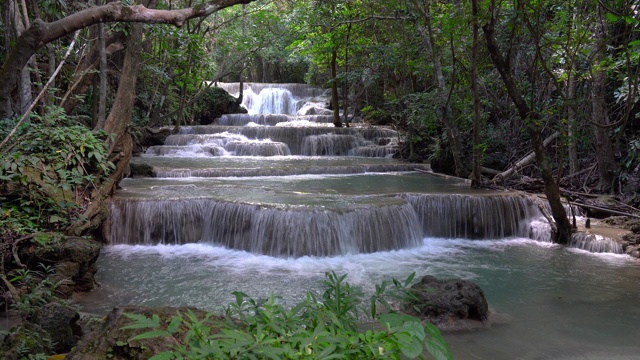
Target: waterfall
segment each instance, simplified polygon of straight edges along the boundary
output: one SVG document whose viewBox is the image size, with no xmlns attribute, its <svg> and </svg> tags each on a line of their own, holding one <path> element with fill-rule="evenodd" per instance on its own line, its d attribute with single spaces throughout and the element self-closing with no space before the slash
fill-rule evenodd
<svg viewBox="0 0 640 360">
<path fill-rule="evenodd" d="M 223 144 L 234 139 L 239 141 L 252 139 L 257 140 L 269 139 L 272 141 L 286 143 L 290 149 L 292 155 L 344 155 L 361 156 L 369 154 L 379 157 L 386 157 L 394 153 L 397 148 L 395 140 L 398 136 L 394 130 L 388 129 L 361 128 L 309 127 L 261 126 L 186 126 L 181 128 L 181 133 L 169 136 L 166 140 L 166 145 L 187 145 L 197 143 L 206 144 L 219 142 Z M 383 146 L 386 150 L 380 150 Z M 366 150 L 358 150 L 362 147 Z"/>
<path fill-rule="evenodd" d="M 422 238 L 417 217 L 410 204 L 389 199 L 388 203 L 372 206 L 364 206 L 335 211 L 300 207 L 282 208 L 228 202 L 209 199 L 165 200 L 117 199 L 112 204 L 112 244 L 138 244 L 151 245 L 164 244 L 209 243 L 234 249 L 280 257 L 329 256 L 395 250 L 419 245 Z"/>
<path fill-rule="evenodd" d="M 523 237 L 528 237 L 532 235 L 531 221 L 542 216 L 534 202 L 528 196 L 512 195 L 480 196 L 458 195 L 454 194 L 440 195 L 408 194 L 403 196 L 412 204 L 422 222 L 423 233 L 427 236 L 449 238 L 480 239 L 497 239 L 514 236 Z"/>
<path fill-rule="evenodd" d="M 313 102 L 313 98 L 321 97 L 325 92 L 325 90 L 301 84 L 272 84 L 244 83 L 242 105 L 248 110 L 249 114 L 289 114 L 293 115 L 298 114 L 298 111 L 305 106 L 309 108 L 308 102 Z M 238 83 L 219 83 L 218 86 L 224 89 L 233 96 L 238 97 L 240 89 Z M 319 102 L 321 107 L 325 99 L 318 99 L 314 102 Z M 312 112 L 308 109 L 306 113 Z"/>
<path fill-rule="evenodd" d="M 348 205 L 336 208 L 297 206 L 272 206 L 205 199 L 178 199 L 164 200 L 116 199 L 112 205 L 112 235 L 115 243 L 156 245 L 205 242 L 240 250 L 282 257 L 327 256 L 395 250 L 418 245 L 423 237 L 478 239 L 497 239 L 511 237 L 533 237 L 532 220 L 541 218 L 536 204 L 526 196 L 518 195 L 477 196 L 447 194 L 405 194 L 398 197 L 373 197 L 365 204 L 358 206 Z"/>
<path fill-rule="evenodd" d="M 429 164 L 354 164 L 346 166 L 324 166 L 318 165 L 311 167 L 286 167 L 282 168 L 278 167 L 240 168 L 219 168 L 187 169 L 183 168 L 173 169 L 158 167 L 154 168 L 157 177 L 164 178 L 199 177 L 207 178 L 216 177 L 255 177 L 259 176 L 263 177 L 280 176 L 307 175 L 313 174 L 318 175 L 358 174 L 371 173 L 406 172 L 413 171 L 417 169 L 424 171 L 431 171 Z"/>
<path fill-rule="evenodd" d="M 569 245 L 569 246 L 595 253 L 609 253 L 620 254 L 624 253 L 622 245 L 618 242 L 610 238 L 594 234 L 582 232 L 573 233 Z"/>
<path fill-rule="evenodd" d="M 430 170 L 429 165 L 404 163 L 392 159 L 402 138 L 392 129 L 359 125 L 346 128 L 330 127 L 332 118 L 319 110 L 327 103 L 324 90 L 300 84 L 264 84 L 246 83 L 243 92 L 243 102 L 254 114 L 229 114 L 217 119 L 215 125 L 182 127 L 179 133 L 168 136 L 163 146 L 150 146 L 144 156 L 131 161 L 153 169 L 139 175 L 155 174 L 159 179 L 148 178 L 140 182 L 121 182 L 122 188 L 112 202 L 112 244 L 167 244 L 208 243 L 229 248 L 280 257 L 328 256 L 396 250 L 420 245 L 423 238 L 476 239 L 497 239 L 521 237 L 547 242 L 551 241 L 550 226 L 540 211 L 538 202 L 525 195 L 491 193 L 470 189 L 458 180 L 437 180 L 414 170 Z M 574 235 L 572 246 L 595 251 L 620 252 L 619 244 L 602 238 Z M 219 84 L 231 93 L 239 93 L 239 84 Z M 234 178 L 248 179 L 266 177 L 238 182 Z"/>
<path fill-rule="evenodd" d="M 225 150 L 229 151 L 229 152 L 239 156 L 282 156 L 291 155 L 290 150 L 286 144 L 279 142 L 274 142 L 268 140 L 264 141 L 234 141 L 228 142 L 225 146 Z"/>
</svg>

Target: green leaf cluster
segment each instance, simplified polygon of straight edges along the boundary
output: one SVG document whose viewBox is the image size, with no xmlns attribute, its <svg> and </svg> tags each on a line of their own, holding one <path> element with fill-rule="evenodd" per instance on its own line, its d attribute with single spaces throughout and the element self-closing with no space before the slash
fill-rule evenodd
<svg viewBox="0 0 640 360">
<path fill-rule="evenodd" d="M 0 228 L 18 235 L 43 230 L 62 230 L 77 214 L 79 205 L 93 188 L 113 170 L 113 164 L 108 161 L 104 143 L 107 136 L 104 132 L 93 133 L 85 127 L 78 125 L 62 126 L 55 124 L 32 123 L 27 131 L 14 136 L 15 139 L 0 156 L 0 197 L 2 201 L 0 209 Z M 11 125 L 2 128 L 11 129 Z"/>
<path fill-rule="evenodd" d="M 274 296 L 268 299 L 256 300 L 241 292 L 235 292 L 235 301 L 228 305 L 223 320 L 215 320 L 211 314 L 203 319 L 198 319 L 193 312 L 180 313 L 173 317 L 165 330 L 161 330 L 160 318 L 155 314 L 150 318 L 143 315 L 124 314 L 134 321 L 122 329 L 151 329 L 129 340 L 142 340 L 157 337 L 178 337 L 179 329 L 187 327 L 186 334 L 177 340 L 179 344 L 173 350 L 155 355 L 153 360 L 184 359 L 387 359 L 402 359 L 427 358 L 428 354 L 438 360 L 453 359 L 449 349 L 438 329 L 432 324 L 423 325 L 418 318 L 393 312 L 378 315 L 375 304 L 383 304 L 388 310 L 392 309 L 386 299 L 388 290 L 386 282 L 376 287 L 376 294 L 370 298 L 372 314 L 379 322 L 373 329 L 361 329 L 358 307 L 362 304 L 362 294 L 346 282 L 346 275 L 339 275 L 332 272 L 326 274 L 323 293 L 319 295 L 308 292 L 305 300 L 288 309 L 279 304 Z M 394 280 L 396 294 L 407 294 L 406 288 L 413 278 L 413 274 L 403 283 Z"/>
</svg>

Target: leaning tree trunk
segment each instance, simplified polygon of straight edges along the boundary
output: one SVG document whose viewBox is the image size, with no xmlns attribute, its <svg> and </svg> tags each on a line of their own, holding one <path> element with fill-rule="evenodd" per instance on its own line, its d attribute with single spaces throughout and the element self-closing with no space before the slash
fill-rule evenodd
<svg viewBox="0 0 640 360">
<path fill-rule="evenodd" d="M 131 28 L 126 46 L 126 52 L 120 81 L 113 106 L 102 128 L 96 130 L 103 130 L 111 135 L 106 142 L 110 159 L 115 164 L 115 169 L 103 183 L 93 192 L 91 202 L 81 219 L 72 224 L 66 232 L 70 235 L 79 236 L 104 224 L 108 213 L 105 209 L 104 199 L 114 191 L 118 181 L 122 178 L 132 156 L 133 144 L 129 128 L 133 107 L 136 95 L 136 83 L 141 61 L 141 50 L 142 24 L 134 24 Z"/>
<path fill-rule="evenodd" d="M 536 161 L 540 169 L 542 178 L 544 183 L 544 190 L 551 209 L 552 215 L 555 222 L 555 241 L 561 244 L 567 244 L 571 236 L 571 225 L 561 200 L 559 187 L 553 176 L 551 165 L 545 151 L 545 147 L 542 139 L 540 123 L 541 119 L 540 114 L 530 109 L 528 105 L 522 96 L 513 78 L 511 70 L 506 61 L 500 52 L 495 36 L 495 25 L 496 19 L 493 15 L 489 23 L 484 25 L 483 29 L 487 43 L 487 47 L 491 58 L 499 73 L 506 87 L 508 93 L 527 129 L 528 134 L 531 139 Z"/>
</svg>

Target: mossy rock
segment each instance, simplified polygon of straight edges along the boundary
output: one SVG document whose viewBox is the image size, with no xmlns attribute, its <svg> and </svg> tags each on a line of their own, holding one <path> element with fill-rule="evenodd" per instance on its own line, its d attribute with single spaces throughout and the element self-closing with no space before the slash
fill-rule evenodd
<svg viewBox="0 0 640 360">
<path fill-rule="evenodd" d="M 41 326 L 27 322 L 11 329 L 9 333 L 5 338 L 0 349 L 0 358 L 7 360 L 11 360 L 26 359 L 28 355 L 43 354 L 53 354 L 53 342 L 48 332 L 44 330 Z"/>
<path fill-rule="evenodd" d="M 92 331 L 84 335 L 74 350 L 68 355 L 66 359 L 81 360 L 106 359 L 121 360 L 128 360 L 147 359 L 159 353 L 170 350 L 178 343 L 178 339 L 182 339 L 188 330 L 185 326 L 181 327 L 174 337 L 159 337 L 141 340 L 130 340 L 134 337 L 152 329 L 121 329 L 133 323 L 132 319 L 124 315 L 125 313 L 143 315 L 150 318 L 155 314 L 160 317 L 160 329 L 166 329 L 172 318 L 179 313 L 193 312 L 198 319 L 204 319 L 208 312 L 193 308 L 181 307 L 183 308 L 167 307 L 156 308 L 139 306 L 124 306 L 114 308 L 108 316 Z M 213 322 L 210 326 L 215 329 Z"/>
<path fill-rule="evenodd" d="M 246 109 L 242 108 L 236 98 L 232 96 L 222 88 L 215 87 L 211 87 L 205 90 L 205 93 L 196 107 L 195 121 L 202 125 L 207 125 L 213 123 L 213 121 L 222 115 L 236 113 L 247 113 Z"/>
</svg>

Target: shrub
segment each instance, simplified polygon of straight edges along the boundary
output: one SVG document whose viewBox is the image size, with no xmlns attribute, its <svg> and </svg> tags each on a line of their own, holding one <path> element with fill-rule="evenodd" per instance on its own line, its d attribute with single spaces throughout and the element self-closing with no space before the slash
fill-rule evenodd
<svg viewBox="0 0 640 360">
<path fill-rule="evenodd" d="M 422 358 L 427 352 L 437 359 L 452 359 L 451 354 L 438 329 L 432 324 L 422 325 L 418 318 L 393 312 L 378 315 L 375 304 L 383 304 L 385 308 L 390 309 L 389 303 L 385 300 L 387 291 L 386 282 L 376 287 L 376 294 L 371 297 L 371 312 L 380 324 L 379 330 L 358 331 L 361 298 L 361 293 L 345 282 L 346 275 L 338 276 L 332 271 L 324 282 L 325 290 L 321 296 L 308 292 L 305 300 L 288 309 L 278 304 L 275 297 L 263 300 L 255 300 L 241 292 L 234 292 L 236 300 L 227 307 L 224 321 L 212 320 L 213 316 L 200 320 L 191 312 L 176 314 L 166 330 L 159 330 L 159 316 L 148 318 L 143 315 L 125 314 L 135 321 L 123 329 L 152 329 L 131 339 L 139 340 L 163 336 L 177 337 L 179 328 L 186 326 L 188 330 L 172 351 L 156 354 L 152 360 L 171 359 L 382 359 Z M 413 275 L 403 284 L 395 280 L 396 296 L 408 293 L 405 289 L 412 279 Z"/>
</svg>

